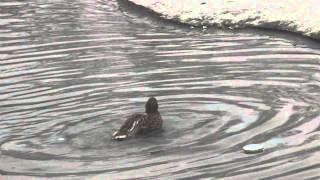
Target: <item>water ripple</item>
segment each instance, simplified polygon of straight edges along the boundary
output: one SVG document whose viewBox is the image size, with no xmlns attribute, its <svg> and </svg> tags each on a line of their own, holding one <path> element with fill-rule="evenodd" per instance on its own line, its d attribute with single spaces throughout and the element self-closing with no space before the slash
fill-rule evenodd
<svg viewBox="0 0 320 180">
<path fill-rule="evenodd" d="M 320 159 L 320 116 L 319 90 L 320 84 L 320 51 L 318 44 L 302 38 L 292 38 L 274 32 L 244 31 L 234 32 L 210 29 L 205 32 L 157 20 L 137 10 L 130 10 L 129 5 L 120 1 L 58 1 L 42 2 L 34 0 L 26 2 L 5 1 L 0 3 L 0 148 L 1 156 L 0 173 L 9 178 L 27 177 L 66 179 L 100 178 L 105 179 L 199 179 L 204 178 L 251 179 L 317 179 Z M 159 100 L 160 108 L 164 121 L 164 132 L 157 134 L 116 143 L 110 139 L 112 132 L 120 126 L 128 115 L 134 112 L 143 112 L 147 96 L 156 96 Z M 242 146 L 252 143 L 262 144 L 266 148 L 263 153 L 251 155 L 242 152 Z"/>
</svg>

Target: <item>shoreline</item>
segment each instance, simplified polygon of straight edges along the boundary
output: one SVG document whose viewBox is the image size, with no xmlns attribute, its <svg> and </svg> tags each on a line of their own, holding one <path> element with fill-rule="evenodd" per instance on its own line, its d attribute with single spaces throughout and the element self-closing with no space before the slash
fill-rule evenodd
<svg viewBox="0 0 320 180">
<path fill-rule="evenodd" d="M 254 28 L 272 29 L 296 33 L 315 40 L 320 40 L 320 23 L 317 23 L 317 19 L 320 19 L 320 11 L 316 12 L 316 5 L 320 5 L 320 2 L 316 2 L 316 0 L 303 1 L 299 0 L 289 2 L 281 0 L 272 2 L 267 0 L 262 0 L 255 3 L 248 0 L 244 0 L 235 2 L 231 0 L 227 1 L 217 0 L 204 0 L 198 1 L 190 0 L 186 0 L 182 2 L 162 0 L 124 0 L 135 5 L 140 6 L 156 14 L 162 18 L 193 26 L 206 28 L 208 26 L 213 26 L 221 28 L 233 29 Z M 299 4 L 299 7 L 295 7 L 293 3 Z"/>
</svg>

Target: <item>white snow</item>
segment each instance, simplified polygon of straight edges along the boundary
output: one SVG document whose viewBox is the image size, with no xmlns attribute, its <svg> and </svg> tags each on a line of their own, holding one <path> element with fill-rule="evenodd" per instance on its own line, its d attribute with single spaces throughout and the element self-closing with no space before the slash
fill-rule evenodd
<svg viewBox="0 0 320 180">
<path fill-rule="evenodd" d="M 143 6 L 161 15 L 163 18 L 175 20 L 195 26 L 202 26 L 213 25 L 221 27 L 233 28 L 246 27 L 258 27 L 283 30 L 300 33 L 300 34 L 318 39 L 320 39 L 320 0 L 238 0 L 127 0 L 135 4 Z"/>
</svg>

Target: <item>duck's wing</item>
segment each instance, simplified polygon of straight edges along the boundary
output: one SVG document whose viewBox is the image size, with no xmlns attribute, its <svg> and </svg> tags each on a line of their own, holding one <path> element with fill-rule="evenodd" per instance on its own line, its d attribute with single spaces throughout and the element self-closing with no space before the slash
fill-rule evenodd
<svg viewBox="0 0 320 180">
<path fill-rule="evenodd" d="M 139 132 L 142 127 L 142 124 L 143 126 L 145 120 L 145 116 L 144 115 L 142 116 L 136 117 L 135 120 L 134 120 L 132 125 L 128 131 L 128 135 L 129 137 L 134 136 L 136 136 Z"/>
<path fill-rule="evenodd" d="M 116 140 L 124 139 L 128 137 L 135 136 L 141 128 L 142 125 L 145 120 L 145 115 L 141 114 L 135 114 L 128 117 L 128 118 L 118 131 L 116 131 L 113 135 L 113 139 L 118 139 Z"/>
</svg>

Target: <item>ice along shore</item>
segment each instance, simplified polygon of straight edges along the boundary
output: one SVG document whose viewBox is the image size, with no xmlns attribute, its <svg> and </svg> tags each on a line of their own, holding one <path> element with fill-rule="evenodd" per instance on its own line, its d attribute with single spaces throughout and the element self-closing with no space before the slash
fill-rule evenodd
<svg viewBox="0 0 320 180">
<path fill-rule="evenodd" d="M 289 1 L 285 0 L 261 0 L 257 1 L 247 0 L 126 0 L 132 3 L 142 6 L 159 14 L 164 18 L 174 20 L 194 26 L 210 26 L 212 25 L 220 27 L 232 28 L 255 27 L 281 30 L 294 32 L 316 39 L 320 40 L 320 13 L 319 9 L 320 5 L 320 0 L 293 0 Z"/>
</svg>

